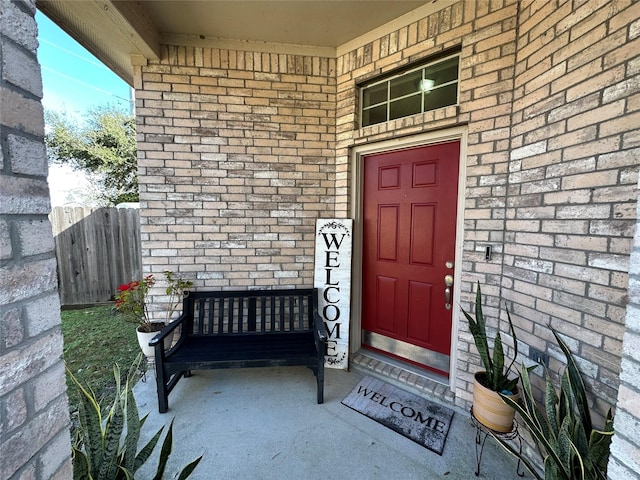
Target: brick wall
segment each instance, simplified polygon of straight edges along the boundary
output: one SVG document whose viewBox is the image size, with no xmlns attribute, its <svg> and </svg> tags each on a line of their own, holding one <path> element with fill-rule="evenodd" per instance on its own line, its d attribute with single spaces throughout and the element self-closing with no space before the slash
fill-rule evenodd
<svg viewBox="0 0 640 480">
<path fill-rule="evenodd" d="M 640 162 L 637 148 L 638 102 L 631 93 L 638 91 L 637 76 L 638 26 L 638 5 L 627 2 L 576 5 L 572 2 L 461 2 L 363 45 L 338 58 L 337 169 L 337 210 L 348 215 L 353 182 L 349 169 L 351 146 L 464 124 L 468 127 L 466 166 L 463 298 L 469 300 L 473 282 L 481 280 L 490 316 L 495 320 L 501 302 L 512 310 L 525 356 L 530 345 L 552 354 L 552 368 L 559 371 L 561 355 L 549 339 L 548 323 L 567 336 L 595 394 L 594 410 L 601 414 L 615 404 L 624 320 L 628 257 L 635 218 L 637 166 Z M 366 80 L 455 46 L 461 48 L 460 105 L 358 130 L 357 117 L 357 85 Z M 471 398 L 471 378 L 479 363 L 464 324 L 458 344 L 457 402 L 464 407 Z M 495 254 L 490 262 L 484 260 L 484 246 L 491 245 Z"/>
<path fill-rule="evenodd" d="M 199 287 L 246 287 L 311 285 L 313 280 L 314 236 L 316 217 L 333 217 L 335 137 L 335 60 L 318 57 L 186 47 L 164 47 L 162 60 L 158 63 L 138 68 L 136 81 L 141 201 L 141 223 L 144 271 L 156 273 L 168 269 L 195 280 Z"/>
<path fill-rule="evenodd" d="M 69 415 L 65 386 L 64 365 L 62 361 L 62 342 L 53 237 L 48 217 L 50 206 L 45 149 L 43 112 L 41 104 L 42 90 L 40 71 L 36 56 L 37 42 L 37 27 L 34 19 L 35 1 L 12 0 L 3 2 L 0 17 L 1 75 L 0 98 L 0 255 L 2 282 L 0 289 L 0 364 L 2 368 L 0 383 L 0 470 L 2 478 L 67 479 L 72 477 L 70 452 Z"/>
<path fill-rule="evenodd" d="M 463 270 L 463 277 L 456 280 L 462 287 L 464 301 L 471 299 L 474 282 L 479 279 L 483 284 L 483 292 L 487 297 L 486 312 L 494 328 L 498 312 L 502 266 L 502 248 L 506 210 L 506 187 L 509 158 L 511 115 L 515 58 L 517 3 L 513 1 L 500 2 L 461 2 L 424 18 L 416 19 L 403 28 L 371 41 L 339 57 L 337 62 L 338 88 L 336 176 L 343 184 L 337 184 L 337 210 L 348 216 L 355 215 L 349 209 L 354 183 L 350 170 L 350 147 L 463 125 L 467 126 L 465 170 L 466 174 Z M 365 81 L 405 65 L 438 55 L 452 49 L 460 49 L 459 105 L 359 129 L 357 121 L 358 104 L 357 85 Z M 467 408 L 472 396 L 473 373 L 478 370 L 479 360 L 466 326 L 459 332 L 455 391 L 457 405 Z M 491 262 L 485 261 L 485 245 L 492 245 L 494 254 Z"/>
<path fill-rule="evenodd" d="M 498 316 L 498 305 L 507 306 L 513 313 L 524 356 L 531 345 L 550 354 L 552 371 L 560 371 L 562 356 L 551 340 L 548 323 L 564 334 L 580 363 L 592 395 L 596 425 L 602 425 L 602 416 L 616 401 L 627 288 L 628 257 L 636 214 L 639 106 L 638 97 L 638 3 L 622 2 L 609 3 L 537 2 L 463 2 L 367 43 L 338 58 L 337 156 L 338 208 L 348 215 L 352 188 L 349 147 L 467 123 L 467 143 L 462 299 L 469 299 L 472 283 L 480 279 L 493 322 Z M 449 108 L 358 130 L 357 121 L 357 83 L 457 45 L 461 47 L 460 109 Z M 459 335 L 455 402 L 466 407 L 470 403 L 472 373 L 478 369 L 478 359 L 464 324 Z M 483 252 L 485 245 L 493 246 L 494 258 L 485 262 Z"/>
<path fill-rule="evenodd" d="M 559 371 L 563 359 L 547 327 L 551 326 L 562 333 L 576 356 L 594 399 L 593 411 L 600 416 L 616 403 L 628 281 L 629 255 L 636 217 L 637 185 L 637 168 L 640 161 L 638 126 L 640 119 L 638 68 L 640 4 L 629 2 L 530 2 L 520 2 L 516 69 L 507 191 L 503 296 L 513 311 L 522 342 L 552 354 L 551 371 Z M 596 425 L 602 425 L 603 418 L 596 418 Z"/>
</svg>

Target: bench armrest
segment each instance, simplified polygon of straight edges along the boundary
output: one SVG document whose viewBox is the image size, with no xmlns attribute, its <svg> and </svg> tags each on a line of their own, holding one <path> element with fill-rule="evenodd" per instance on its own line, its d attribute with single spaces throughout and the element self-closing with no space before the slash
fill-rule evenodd
<svg viewBox="0 0 640 480">
<path fill-rule="evenodd" d="M 314 335 L 317 341 L 324 343 L 328 343 L 328 333 L 325 326 L 324 322 L 318 312 L 318 289 L 314 287 L 312 297 L 311 295 L 313 322 L 313 327 Z"/>
<path fill-rule="evenodd" d="M 314 331 L 314 335 L 322 342 L 328 342 L 328 333 L 325 325 L 321 317 L 315 308 L 313 313 Z"/>
<path fill-rule="evenodd" d="M 184 313 L 177 318 L 177 319 L 166 326 L 149 342 L 149 346 L 155 347 L 157 345 L 163 343 L 164 338 L 168 336 L 175 329 L 185 321 L 188 316 Z"/>
</svg>

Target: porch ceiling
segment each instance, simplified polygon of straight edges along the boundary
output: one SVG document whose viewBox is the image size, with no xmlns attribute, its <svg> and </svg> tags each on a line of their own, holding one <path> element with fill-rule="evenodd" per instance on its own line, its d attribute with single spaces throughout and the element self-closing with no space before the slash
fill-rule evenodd
<svg viewBox="0 0 640 480">
<path fill-rule="evenodd" d="M 161 43 L 185 45 L 231 45 L 235 48 L 281 51 L 286 53 L 314 51 L 329 56 L 336 55 L 337 48 L 360 36 L 387 24 L 417 9 L 421 15 L 427 15 L 458 0 L 373 0 L 292 0 L 286 1 L 256 0 L 252 1 L 188 0 L 177 1 L 159 0 L 126 1 L 120 0 L 37 0 L 37 6 L 40 10 L 131 85 L 133 81 L 133 62 L 159 58 Z"/>
</svg>

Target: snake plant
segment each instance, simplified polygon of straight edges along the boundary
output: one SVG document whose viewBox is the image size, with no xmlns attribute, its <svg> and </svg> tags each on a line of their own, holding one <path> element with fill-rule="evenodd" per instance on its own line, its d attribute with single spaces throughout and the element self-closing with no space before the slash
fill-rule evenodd
<svg viewBox="0 0 640 480">
<path fill-rule="evenodd" d="M 504 350 L 499 329 L 496 335 L 493 345 L 493 352 L 490 351 L 486 328 L 486 324 L 482 308 L 482 297 L 480 284 L 478 281 L 475 302 L 475 318 L 463 309 L 463 313 L 468 321 L 470 330 L 473 336 L 475 345 L 482 361 L 485 371 L 484 386 L 496 392 L 509 392 L 514 393 L 518 382 L 518 377 L 514 374 L 511 379 L 511 369 L 518 354 L 518 345 L 516 336 L 512 321 L 509 312 L 507 311 L 507 317 L 514 345 L 514 352 L 513 359 L 509 365 L 505 367 L 505 361 Z"/>
<path fill-rule="evenodd" d="M 74 480 L 127 480 L 134 479 L 136 471 L 147 462 L 155 448 L 165 427 L 161 427 L 139 452 L 136 447 L 141 436 L 141 431 L 147 417 L 140 418 L 132 389 L 133 378 L 141 360 L 140 354 L 129 371 L 124 385 L 121 385 L 119 366 L 114 366 L 114 372 L 116 391 L 114 400 L 108 409 L 103 408 L 90 388 L 82 385 L 70 371 L 69 374 L 81 394 L 81 401 L 79 409 L 79 425 L 72 447 Z M 173 425 L 172 421 L 162 444 L 157 469 L 153 479 L 162 480 L 172 447 Z M 189 477 L 200 461 L 201 456 L 184 467 L 177 480 L 183 480 Z"/>
<path fill-rule="evenodd" d="M 522 367 L 521 378 L 523 387 L 522 404 L 514 402 L 507 396 L 501 395 L 504 401 L 516 409 L 536 442 L 541 447 L 544 460 L 544 478 L 540 475 L 532 465 L 504 439 L 494 435 L 497 441 L 507 450 L 521 459 L 534 476 L 539 480 L 607 480 L 606 470 L 610 451 L 610 444 L 614 433 L 611 409 L 607 413 L 603 429 L 599 430 L 593 428 L 587 400 L 585 387 L 577 365 L 568 347 L 555 330 L 550 328 L 566 358 L 567 363 L 560 382 L 559 397 L 548 371 L 545 372 L 546 385 L 543 406 L 537 406 L 532 391 L 530 377 L 531 368 Z"/>
</svg>

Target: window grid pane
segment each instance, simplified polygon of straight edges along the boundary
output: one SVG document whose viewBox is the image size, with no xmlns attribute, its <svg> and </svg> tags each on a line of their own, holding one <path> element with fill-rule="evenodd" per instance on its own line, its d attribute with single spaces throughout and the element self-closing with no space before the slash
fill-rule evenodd
<svg viewBox="0 0 640 480">
<path fill-rule="evenodd" d="M 387 105 L 386 103 L 379 106 L 368 109 L 363 111 L 362 116 L 363 120 L 363 124 L 371 125 L 388 121 L 387 120 Z"/>
<path fill-rule="evenodd" d="M 368 88 L 363 90 L 363 107 L 369 107 L 378 104 L 386 102 L 388 99 L 388 89 L 386 83 L 382 83 Z"/>
<path fill-rule="evenodd" d="M 415 95 L 390 102 L 389 120 L 400 118 L 414 114 L 421 113 L 422 107 L 422 94 L 419 93 Z"/>
<path fill-rule="evenodd" d="M 389 96 L 391 100 L 420 92 L 419 85 L 422 78 L 422 71 L 416 71 L 391 80 L 389 81 L 390 87 Z"/>
<path fill-rule="evenodd" d="M 457 83 L 452 83 L 445 86 L 440 87 L 436 90 L 424 95 L 424 111 L 428 111 L 447 106 L 457 104 Z"/>
</svg>

